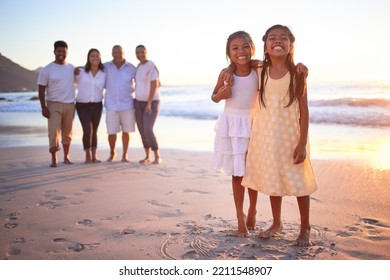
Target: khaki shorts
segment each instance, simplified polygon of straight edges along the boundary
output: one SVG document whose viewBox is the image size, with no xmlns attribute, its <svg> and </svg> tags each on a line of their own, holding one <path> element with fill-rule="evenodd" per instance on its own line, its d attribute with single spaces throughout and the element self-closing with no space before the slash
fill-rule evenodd
<svg viewBox="0 0 390 280">
<path fill-rule="evenodd" d="M 107 132 L 109 135 L 113 135 L 118 133 L 122 131 L 127 133 L 136 131 L 135 130 L 135 112 L 134 108 L 129 110 L 121 111 L 106 111 L 106 116 Z"/>
<path fill-rule="evenodd" d="M 50 116 L 48 120 L 48 130 L 49 142 L 50 150 L 55 150 L 59 148 L 60 134 L 62 144 L 70 144 L 72 139 L 72 134 L 73 122 L 75 114 L 75 103 L 64 103 L 52 101 L 47 101 L 47 107 L 50 113 Z"/>
</svg>

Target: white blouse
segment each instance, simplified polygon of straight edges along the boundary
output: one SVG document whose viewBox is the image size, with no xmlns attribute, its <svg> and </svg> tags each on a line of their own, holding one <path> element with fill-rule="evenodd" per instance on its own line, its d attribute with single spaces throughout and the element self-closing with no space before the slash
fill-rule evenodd
<svg viewBox="0 0 390 280">
<path fill-rule="evenodd" d="M 105 85 L 106 77 L 106 73 L 100 70 L 99 70 L 94 77 L 91 72 L 86 73 L 84 68 L 80 68 L 80 72 L 79 75 L 76 75 L 76 81 L 78 86 L 78 90 L 76 98 L 76 102 L 84 103 L 88 103 L 93 102 L 93 103 L 102 102 L 103 98 L 103 92 Z"/>
<path fill-rule="evenodd" d="M 158 71 L 155 65 L 152 61 L 148 61 L 147 63 L 143 64 L 139 64 L 137 67 L 136 73 L 135 96 L 136 100 L 141 101 L 148 101 L 150 93 L 150 85 L 151 81 L 155 81 L 159 79 L 159 76 Z M 159 100 L 160 98 L 159 88 L 157 86 L 156 91 L 153 100 Z"/>
</svg>

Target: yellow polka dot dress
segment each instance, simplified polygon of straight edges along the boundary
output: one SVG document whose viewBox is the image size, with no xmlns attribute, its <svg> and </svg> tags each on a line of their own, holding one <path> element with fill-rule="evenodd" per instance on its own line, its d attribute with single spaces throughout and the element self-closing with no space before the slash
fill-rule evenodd
<svg viewBox="0 0 390 280">
<path fill-rule="evenodd" d="M 246 187 L 256 190 L 270 196 L 303 196 L 312 194 L 317 188 L 315 177 L 310 160 L 309 143 L 306 148 L 307 154 L 305 161 L 300 164 L 293 164 L 293 152 L 299 140 L 300 135 L 299 116 L 299 106 L 298 101 L 294 101 L 289 107 L 285 107 L 289 100 L 288 91 L 290 79 L 289 72 L 283 78 L 275 80 L 269 77 L 268 78 L 265 91 L 265 101 L 266 107 L 262 106 L 256 113 L 253 124 L 246 162 L 246 171 L 242 184 Z"/>
</svg>

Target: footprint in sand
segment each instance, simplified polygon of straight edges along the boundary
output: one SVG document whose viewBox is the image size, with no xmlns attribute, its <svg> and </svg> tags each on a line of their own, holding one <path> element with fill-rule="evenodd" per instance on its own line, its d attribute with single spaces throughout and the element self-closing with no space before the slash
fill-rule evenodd
<svg viewBox="0 0 390 280">
<path fill-rule="evenodd" d="M 18 248 L 13 248 L 11 247 L 8 252 L 7 254 L 8 256 L 12 256 L 19 255 L 21 252 L 22 251 Z"/>
<path fill-rule="evenodd" d="M 88 193 L 95 192 L 98 190 L 91 188 L 86 188 L 82 191 Z"/>
<path fill-rule="evenodd" d="M 87 250 L 92 250 L 98 247 L 102 243 L 93 243 L 85 244 L 68 240 L 64 238 L 56 238 L 52 240 L 55 243 L 62 243 L 66 244 L 67 248 L 67 250 L 76 252 L 80 252 L 86 249 Z"/>
<path fill-rule="evenodd" d="M 133 228 L 129 227 L 125 228 L 125 229 L 121 231 L 121 235 L 125 235 L 134 234 L 136 232 Z"/>
<path fill-rule="evenodd" d="M 87 226 L 91 226 L 93 222 L 94 221 L 87 219 L 83 219 L 85 220 L 78 221 L 77 224 Z"/>
<path fill-rule="evenodd" d="M 341 231 L 336 234 L 336 236 L 343 237 L 350 237 L 355 235 L 359 235 L 374 241 L 380 241 L 385 239 L 384 235 L 381 233 L 385 230 L 389 230 L 390 228 L 389 226 L 383 223 L 376 219 L 368 218 L 361 218 L 360 221 L 352 226 L 346 226 L 347 230 L 348 231 Z"/>
<path fill-rule="evenodd" d="M 45 207 L 49 209 L 54 209 L 60 206 L 62 206 L 62 204 L 55 202 L 48 200 L 50 201 L 42 201 L 36 204 L 36 206 L 41 206 Z"/>
<path fill-rule="evenodd" d="M 5 228 L 10 229 L 17 227 L 18 225 L 17 221 L 20 214 L 19 212 L 15 212 L 8 214 L 3 225 Z"/>
<path fill-rule="evenodd" d="M 190 189 L 186 189 L 188 190 L 184 190 L 184 192 L 189 193 L 195 193 L 204 194 L 208 194 L 208 192 L 196 190 Z"/>
<path fill-rule="evenodd" d="M 26 241 L 24 237 L 17 237 L 19 238 L 15 238 L 12 242 L 11 240 L 10 244 L 14 244 L 25 243 Z"/>
</svg>

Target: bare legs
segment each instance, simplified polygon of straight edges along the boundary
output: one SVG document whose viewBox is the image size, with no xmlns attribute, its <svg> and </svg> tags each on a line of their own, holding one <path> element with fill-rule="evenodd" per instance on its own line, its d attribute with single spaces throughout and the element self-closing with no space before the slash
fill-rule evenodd
<svg viewBox="0 0 390 280">
<path fill-rule="evenodd" d="M 301 222 L 301 226 L 299 235 L 294 244 L 294 245 L 301 246 L 309 246 L 310 244 L 310 233 L 311 229 L 309 220 L 310 198 L 310 196 L 304 196 L 302 197 L 297 197 L 297 200 L 300 214 Z"/>
<path fill-rule="evenodd" d="M 248 189 L 250 204 L 248 211 L 248 217 L 244 212 L 243 208 L 244 206 L 245 188 L 241 184 L 243 177 L 232 176 L 232 185 L 234 201 L 236 209 L 236 213 L 238 225 L 238 237 L 248 237 L 248 229 L 254 229 L 256 225 L 256 212 L 257 196 L 258 192 L 250 189 Z"/>
<path fill-rule="evenodd" d="M 281 209 L 282 197 L 274 196 L 270 196 L 270 200 L 273 218 L 273 224 L 265 231 L 260 231 L 259 236 L 261 238 L 267 239 L 282 231 L 283 227 L 281 220 Z"/>
<path fill-rule="evenodd" d="M 301 223 L 300 232 L 297 239 L 295 240 L 294 245 L 301 246 L 310 246 L 310 229 L 311 229 L 309 220 L 310 200 L 310 196 L 303 196 L 301 197 L 297 197 L 297 199 L 300 215 Z M 273 219 L 273 224 L 265 231 L 260 231 L 259 237 L 266 239 L 271 237 L 282 231 L 283 225 L 281 219 L 281 211 L 282 197 L 274 196 L 270 196 L 271 207 L 272 211 Z"/>
<path fill-rule="evenodd" d="M 122 143 L 123 151 L 122 158 L 122 162 L 129 162 L 128 159 L 128 148 L 130 140 L 130 134 L 127 132 L 122 132 Z M 115 161 L 116 156 L 115 147 L 117 136 L 116 134 L 112 134 L 114 135 L 109 135 L 108 138 L 110 149 L 110 155 L 107 161 L 109 161 L 110 162 Z"/>
</svg>

